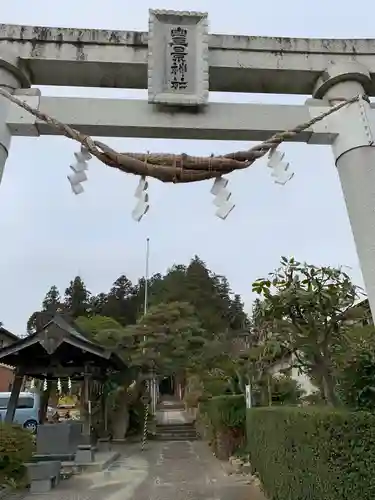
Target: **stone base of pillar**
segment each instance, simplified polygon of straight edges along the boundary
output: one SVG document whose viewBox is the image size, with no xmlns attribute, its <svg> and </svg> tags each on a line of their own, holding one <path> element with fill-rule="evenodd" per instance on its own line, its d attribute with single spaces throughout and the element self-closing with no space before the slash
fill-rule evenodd
<svg viewBox="0 0 375 500">
<path fill-rule="evenodd" d="M 90 445 L 79 445 L 76 453 L 75 462 L 78 465 L 88 464 L 94 462 L 95 462 L 95 452 L 94 448 Z"/>
</svg>

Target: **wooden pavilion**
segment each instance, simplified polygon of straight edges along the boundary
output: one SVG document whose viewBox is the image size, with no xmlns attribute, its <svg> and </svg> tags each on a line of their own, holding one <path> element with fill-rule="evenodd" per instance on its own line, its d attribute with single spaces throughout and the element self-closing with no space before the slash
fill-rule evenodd
<svg viewBox="0 0 375 500">
<path fill-rule="evenodd" d="M 82 380 L 83 400 L 84 412 L 87 417 L 84 425 L 86 434 L 90 434 L 90 418 L 89 385 L 91 381 L 104 382 L 110 373 L 123 371 L 127 368 L 121 358 L 114 352 L 102 346 L 87 339 L 67 320 L 60 315 L 55 315 L 45 326 L 35 333 L 19 340 L 10 345 L 0 349 L 0 362 L 15 367 L 15 374 L 13 386 L 6 413 L 5 422 L 13 422 L 20 392 L 25 376 L 48 381 L 47 388 L 42 399 L 42 412 L 47 409 L 49 393 L 52 383 L 58 379 Z"/>
</svg>

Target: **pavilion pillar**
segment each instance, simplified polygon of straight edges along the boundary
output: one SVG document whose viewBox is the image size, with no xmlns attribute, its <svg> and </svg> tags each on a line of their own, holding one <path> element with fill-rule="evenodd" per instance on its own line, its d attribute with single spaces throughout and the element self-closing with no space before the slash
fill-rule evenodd
<svg viewBox="0 0 375 500">
<path fill-rule="evenodd" d="M 7 423 L 12 423 L 14 419 L 15 412 L 18 404 L 19 396 L 23 384 L 24 378 L 23 373 L 17 371 L 15 375 L 13 384 L 10 398 L 7 407 L 7 409 L 4 421 Z"/>
<path fill-rule="evenodd" d="M 41 397 L 40 410 L 41 408 L 40 415 L 40 423 L 43 424 L 47 421 L 46 420 L 48 405 L 52 389 L 53 382 L 52 381 L 47 379 L 47 385 L 46 390 L 43 391 Z"/>
<path fill-rule="evenodd" d="M 152 389 L 153 387 L 152 396 L 152 413 L 155 415 L 158 402 L 158 380 L 155 374 L 152 380 Z"/>
<path fill-rule="evenodd" d="M 361 100 L 343 108 L 326 119 L 328 128 L 332 123 L 338 134 L 332 145 L 334 155 L 350 222 L 359 259 L 366 290 L 373 318 L 375 318 L 375 127 L 372 119 L 374 112 L 367 101 Z M 314 97 L 326 99 L 333 105 L 340 100 L 350 98 L 359 94 L 363 95 L 371 81 L 369 71 L 363 66 L 355 62 L 343 64 L 332 64 L 324 73 L 316 85 Z"/>
<path fill-rule="evenodd" d="M 83 419 L 83 435 L 90 437 L 91 433 L 91 403 L 89 399 L 90 398 L 89 385 L 89 373 L 85 368 L 84 374 L 84 378 L 82 383 L 81 394 L 81 411 Z"/>
<path fill-rule="evenodd" d="M 104 424 L 104 434 L 107 435 L 108 433 L 108 410 L 107 399 L 107 395 L 104 389 L 104 387 L 101 394 L 101 417 Z"/>
<path fill-rule="evenodd" d="M 27 88 L 31 85 L 28 76 L 24 71 L 20 69 L 18 63 L 19 57 L 12 52 L 1 49 L 0 52 L 0 88 L 12 93 L 19 88 Z M 0 96 L 0 184 L 6 161 L 8 157 L 11 141 L 11 134 L 9 128 L 6 123 L 10 101 L 1 95 Z"/>
</svg>

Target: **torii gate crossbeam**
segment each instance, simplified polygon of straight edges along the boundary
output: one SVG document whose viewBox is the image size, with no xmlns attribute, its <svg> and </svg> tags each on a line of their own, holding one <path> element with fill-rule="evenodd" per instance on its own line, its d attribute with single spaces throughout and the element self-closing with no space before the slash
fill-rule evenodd
<svg viewBox="0 0 375 500">
<path fill-rule="evenodd" d="M 45 85 L 147 89 L 148 33 L 139 31 L 123 31 L 13 25 L 0 25 L 0 53 L 14 51 L 20 58 L 20 65 L 30 74 L 33 85 Z M 210 91 L 312 95 L 317 80 L 334 59 L 336 63 L 346 64 L 354 61 L 366 67 L 371 75 L 371 81 L 367 90 L 370 96 L 375 96 L 375 39 L 310 39 L 211 34 L 209 40 Z"/>
<path fill-rule="evenodd" d="M 310 105 L 277 105 L 211 103 L 203 113 L 177 112 L 167 109 L 157 112 L 146 101 L 130 99 L 110 99 L 42 96 L 38 89 L 16 90 L 15 95 L 33 107 L 86 134 L 101 137 L 130 137 L 211 140 L 263 141 L 281 130 L 289 130 L 301 123 L 307 122 L 316 114 L 330 109 L 328 105 L 322 104 L 321 100 L 309 100 Z M 17 105 L 11 104 L 8 109 L 6 123 L 12 135 L 18 136 L 60 135 L 58 130 L 30 115 Z M 317 130 L 309 129 L 290 139 L 294 142 L 331 145 L 339 131 L 322 129 Z"/>
</svg>

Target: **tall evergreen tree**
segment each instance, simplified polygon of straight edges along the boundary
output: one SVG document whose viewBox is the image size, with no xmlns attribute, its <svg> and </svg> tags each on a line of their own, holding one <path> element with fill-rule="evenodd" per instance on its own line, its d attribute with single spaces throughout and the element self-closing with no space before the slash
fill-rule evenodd
<svg viewBox="0 0 375 500">
<path fill-rule="evenodd" d="M 47 293 L 42 303 L 42 307 L 43 311 L 53 312 L 55 313 L 61 310 L 62 305 L 61 302 L 61 297 L 58 289 L 54 284 Z"/>
<path fill-rule="evenodd" d="M 173 265 L 164 276 L 156 274 L 149 281 L 149 305 L 153 306 L 161 303 L 166 304 L 172 302 L 187 302 L 194 306 L 206 331 L 211 334 L 241 328 L 247 324 L 247 317 L 243 310 L 241 302 L 233 298 L 229 283 L 226 277 L 215 274 L 209 270 L 205 264 L 199 257 L 195 256 L 188 266 L 182 265 Z M 143 312 L 144 288 L 144 280 L 142 277 L 136 288 L 138 314 L 142 316 Z"/>
<path fill-rule="evenodd" d="M 195 256 L 188 265 L 174 264 L 165 275 L 157 273 L 150 277 L 148 281 L 148 306 L 151 307 L 172 302 L 183 302 L 191 304 L 199 317 L 204 329 L 209 335 L 241 329 L 248 322 L 240 298 L 233 295 L 226 277 L 217 275 L 209 270 L 206 265 L 199 257 Z M 64 300 L 60 299 L 58 288 L 53 285 L 46 295 L 42 307 L 43 317 L 39 325 L 46 321 L 53 313 L 63 312 L 74 318 L 79 316 L 98 315 L 110 317 L 123 326 L 135 324 L 144 314 L 145 279 L 141 277 L 135 285 L 124 275 L 120 275 L 108 293 L 102 292 L 92 297 L 79 275 L 71 282 L 65 293 Z M 36 329 L 36 316 L 40 317 L 40 313 L 34 313 L 28 321 L 27 329 L 30 334 Z"/>
<path fill-rule="evenodd" d="M 110 291 L 107 296 L 107 301 L 103 308 L 104 314 L 117 320 L 121 325 L 125 326 L 129 324 L 133 324 L 137 318 L 137 309 L 134 298 L 136 291 L 135 287 L 126 275 L 122 275 L 114 282 Z"/>
<path fill-rule="evenodd" d="M 107 304 L 108 300 L 108 295 L 102 292 L 98 294 L 91 296 L 90 301 L 90 310 L 92 311 L 93 315 L 100 315 L 104 316 L 104 310 Z"/>
<path fill-rule="evenodd" d="M 90 309 L 90 303 L 91 293 L 87 289 L 83 281 L 80 276 L 76 276 L 70 283 L 69 287 L 65 290 L 64 303 L 64 308 L 69 315 L 73 318 L 76 318 L 80 316 L 85 316 L 89 313 Z"/>
<path fill-rule="evenodd" d="M 118 300 L 123 301 L 127 299 L 132 295 L 134 291 L 134 287 L 132 283 L 126 275 L 121 275 L 114 283 L 108 295 Z"/>
<path fill-rule="evenodd" d="M 230 326 L 232 330 L 237 331 L 243 331 L 249 329 L 249 319 L 244 310 L 244 305 L 239 294 L 235 294 L 233 299 L 230 304 L 229 310 L 230 320 Z"/>
<path fill-rule="evenodd" d="M 34 312 L 30 317 L 27 323 L 26 330 L 29 335 L 43 328 L 53 317 L 57 312 L 62 312 L 63 308 L 61 301 L 61 297 L 58 288 L 54 285 L 52 285 L 49 290 L 46 294 L 42 302 L 42 310 Z"/>
<path fill-rule="evenodd" d="M 150 303 L 152 304 L 167 303 L 177 301 L 184 301 L 186 298 L 186 266 L 182 265 L 173 265 L 164 276 L 158 274 L 153 276 L 149 283 L 150 295 Z"/>
<path fill-rule="evenodd" d="M 223 301 L 224 286 L 220 287 L 223 283 L 211 273 L 202 260 L 196 255 L 190 263 L 186 271 L 186 288 L 187 294 L 186 301 L 192 304 L 200 318 L 203 327 L 207 332 L 214 333 L 225 331 L 229 326 L 228 322 L 225 317 L 226 313 Z"/>
</svg>

